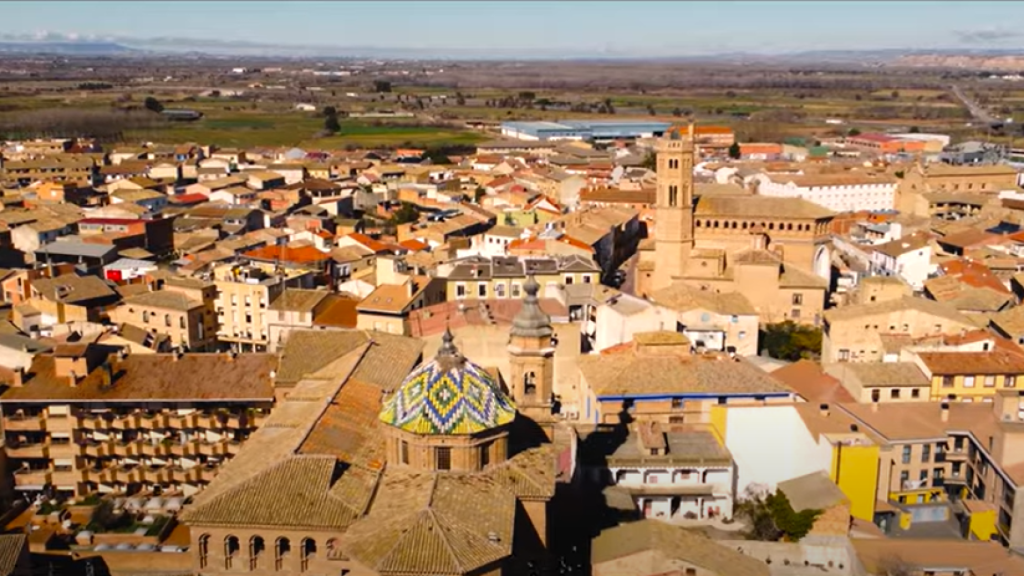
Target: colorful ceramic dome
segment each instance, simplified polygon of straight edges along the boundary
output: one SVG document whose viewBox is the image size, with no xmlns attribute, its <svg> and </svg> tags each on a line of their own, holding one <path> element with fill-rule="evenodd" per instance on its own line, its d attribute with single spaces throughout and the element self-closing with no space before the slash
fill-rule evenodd
<svg viewBox="0 0 1024 576">
<path fill-rule="evenodd" d="M 498 383 L 481 367 L 465 359 L 455 348 L 450 331 L 446 331 L 441 348 L 433 360 L 419 367 L 409 374 L 395 393 L 385 404 L 379 416 L 383 422 L 411 433 L 435 435 L 474 434 L 510 423 L 515 417 L 516 409 L 512 401 L 501 389 Z"/>
</svg>

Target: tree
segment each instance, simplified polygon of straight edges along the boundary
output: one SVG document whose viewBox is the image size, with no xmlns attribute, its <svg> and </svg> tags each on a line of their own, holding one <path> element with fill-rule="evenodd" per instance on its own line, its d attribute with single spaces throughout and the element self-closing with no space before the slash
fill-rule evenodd
<svg viewBox="0 0 1024 576">
<path fill-rule="evenodd" d="M 647 107 L 647 111 L 649 115 L 654 116 L 656 115 L 656 111 L 653 106 L 654 105 L 648 105 Z"/>
<path fill-rule="evenodd" d="M 333 116 L 337 117 L 337 109 L 333 106 L 326 106 L 322 111 L 323 116 L 328 117 Z"/>
<path fill-rule="evenodd" d="M 378 93 L 388 93 L 392 92 L 392 86 L 390 81 L 378 80 L 374 80 L 374 91 Z"/>
<path fill-rule="evenodd" d="M 736 515 L 747 518 L 749 529 L 748 538 L 763 541 L 776 541 L 782 539 L 792 542 L 798 541 L 807 535 L 822 512 L 821 510 L 811 509 L 802 510 L 798 512 L 794 510 L 785 494 L 781 491 L 765 494 L 748 490 L 743 501 L 736 505 Z"/>
<path fill-rule="evenodd" d="M 474 202 L 479 204 L 484 196 L 486 196 L 486 190 L 483 186 L 478 186 L 474 192 Z"/>
<path fill-rule="evenodd" d="M 848 136 L 854 137 L 858 136 L 862 133 L 859 129 L 855 128 L 851 128 L 848 132 Z"/>
<path fill-rule="evenodd" d="M 531 91 L 523 91 L 518 93 L 518 99 L 528 102 L 532 101 L 536 98 L 536 94 Z"/>
<path fill-rule="evenodd" d="M 909 133 L 920 133 L 920 128 L 917 126 L 911 126 L 909 129 Z"/>
<path fill-rule="evenodd" d="M 158 113 L 162 112 L 164 110 L 164 106 L 155 98 L 151 96 L 147 96 L 144 102 L 144 107 L 148 110 Z"/>
<path fill-rule="evenodd" d="M 803 358 L 814 358 L 821 354 L 822 334 L 821 329 L 803 325 L 799 325 L 790 320 L 784 322 L 765 325 L 763 341 L 764 349 L 772 358 L 794 361 Z"/>
<path fill-rule="evenodd" d="M 330 115 L 325 118 L 324 125 L 324 129 L 329 132 L 333 134 L 339 132 L 341 129 L 340 123 L 336 115 Z"/>
<path fill-rule="evenodd" d="M 741 149 L 739 143 L 735 142 L 729 147 L 728 151 L 729 157 L 735 159 L 739 159 L 741 156 Z"/>
<path fill-rule="evenodd" d="M 394 212 L 391 218 L 391 223 L 395 225 L 403 224 L 417 221 L 419 218 L 419 212 L 413 204 L 406 202 L 402 202 L 401 206 Z"/>
<path fill-rule="evenodd" d="M 672 115 L 675 117 L 681 117 L 683 113 L 682 109 L 678 107 L 677 107 L 672 110 Z"/>
<path fill-rule="evenodd" d="M 657 168 L 657 160 L 656 155 L 653 151 L 649 151 L 646 155 L 641 165 L 643 167 L 656 172 Z"/>
</svg>

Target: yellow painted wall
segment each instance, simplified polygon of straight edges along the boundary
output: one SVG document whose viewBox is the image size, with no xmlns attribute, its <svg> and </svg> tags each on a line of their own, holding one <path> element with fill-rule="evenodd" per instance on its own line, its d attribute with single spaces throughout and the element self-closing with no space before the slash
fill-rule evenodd
<svg viewBox="0 0 1024 576">
<path fill-rule="evenodd" d="M 838 478 L 837 485 L 850 500 L 850 512 L 852 516 L 871 522 L 874 518 L 878 478 L 879 448 L 876 444 L 867 446 L 842 446 L 841 455 L 839 446 L 833 446 L 831 469 L 831 477 L 835 482 Z"/>
<path fill-rule="evenodd" d="M 988 510 L 971 514 L 969 522 L 969 531 L 971 536 L 977 540 L 986 541 L 990 540 L 991 536 L 997 532 L 996 523 L 996 510 Z"/>
<path fill-rule="evenodd" d="M 904 511 L 899 513 L 899 525 L 902 530 L 907 530 L 911 527 L 912 519 L 912 514 Z"/>
<path fill-rule="evenodd" d="M 993 386 L 985 386 L 986 375 L 980 374 L 974 376 L 973 386 L 964 387 L 965 375 L 956 375 L 953 379 L 953 386 L 944 388 L 942 376 L 932 376 L 931 391 L 933 401 L 945 400 L 951 394 L 955 394 L 957 398 L 970 397 L 982 397 L 993 396 L 997 390 L 1005 389 L 1005 375 L 994 375 Z M 1024 375 L 1012 374 L 1015 382 L 1021 380 Z"/>
<path fill-rule="evenodd" d="M 710 407 L 710 421 L 712 430 L 721 444 L 725 446 L 727 425 L 727 406 L 723 405 L 715 404 Z"/>
</svg>

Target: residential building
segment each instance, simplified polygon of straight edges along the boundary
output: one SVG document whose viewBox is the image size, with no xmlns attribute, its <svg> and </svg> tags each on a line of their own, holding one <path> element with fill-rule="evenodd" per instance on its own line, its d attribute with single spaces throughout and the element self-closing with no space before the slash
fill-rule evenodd
<svg viewBox="0 0 1024 576">
<path fill-rule="evenodd" d="M 883 244 L 872 246 L 871 261 L 872 271 L 888 276 L 897 276 L 904 280 L 915 290 L 923 289 L 924 283 L 934 271 L 935 266 L 931 262 L 932 254 L 930 234 L 924 232 L 918 232 Z"/>
<path fill-rule="evenodd" d="M 218 354 L 132 354 L 103 346 L 79 344 L 58 346 L 53 353 L 38 355 L 28 371 L 15 374 L 14 382 L 0 397 L 4 423 L 6 451 L 14 466 L 15 490 L 28 496 L 40 495 L 48 486 L 63 496 L 160 489 L 190 497 L 215 477 L 218 466 L 239 451 L 242 442 L 259 426 L 274 401 L 272 377 L 278 357 L 261 353 L 238 356 Z"/>
<path fill-rule="evenodd" d="M 509 256 L 505 257 L 471 257 L 440 266 L 436 275 L 445 282 L 446 300 L 523 298 L 526 293 L 521 289 L 529 276 L 535 277 L 542 287 L 565 285 L 595 283 L 600 283 L 601 269 L 591 260 L 577 256 L 553 258 L 524 258 Z"/>
<path fill-rule="evenodd" d="M 142 293 L 127 298 L 119 305 L 109 312 L 112 322 L 131 324 L 151 332 L 168 336 L 173 346 L 181 350 L 194 351 L 205 351 L 214 349 L 217 339 L 216 319 L 208 303 L 185 290 L 169 288 Z"/>
<path fill-rule="evenodd" d="M 582 356 L 579 360 L 580 380 L 580 421 L 598 424 L 614 424 L 620 422 L 624 413 L 636 420 L 653 420 L 668 424 L 710 423 L 711 407 L 720 403 L 729 404 L 786 402 L 794 400 L 797 395 L 745 360 L 724 354 L 696 354 L 691 352 L 691 344 L 684 335 L 674 332 L 649 332 L 634 335 L 633 342 L 619 346 L 599 355 Z"/>
<path fill-rule="evenodd" d="M 110 309 L 119 302 L 120 297 L 107 283 L 95 276 L 78 276 L 71 273 L 51 278 L 39 278 L 32 280 L 28 305 L 41 314 L 40 322 L 44 328 L 68 322 L 100 322 Z"/>
<path fill-rule="evenodd" d="M 856 402 L 866 403 L 922 401 L 932 399 L 932 381 L 914 362 L 857 363 L 843 362 L 826 366 L 825 372 L 838 380 Z"/>
<path fill-rule="evenodd" d="M 307 329 L 312 329 L 317 326 L 317 320 L 341 300 L 347 300 L 342 296 L 336 295 L 324 290 L 311 290 L 288 288 L 269 306 L 267 323 L 269 332 L 269 351 L 277 351 L 286 342 L 290 333 L 296 330 Z"/>
<path fill-rule="evenodd" d="M 640 421 L 631 426 L 630 433 L 607 459 L 607 472 L 615 487 L 631 496 L 642 518 L 654 518 L 669 521 L 676 519 L 721 519 L 733 517 L 735 470 L 731 456 L 711 431 L 701 427 L 682 429 L 675 427 L 668 431 L 657 421 Z"/>
<path fill-rule="evenodd" d="M 930 384 L 930 400 L 935 401 L 957 401 L 966 402 L 991 401 L 997 392 L 1001 390 L 1024 388 L 1024 357 L 1019 352 L 1000 349 L 974 352 L 956 351 L 916 351 L 911 357 L 913 362 Z"/>
<path fill-rule="evenodd" d="M 729 546 L 717 542 L 697 532 L 656 520 L 645 520 L 637 522 L 625 523 L 603 530 L 593 541 L 591 548 L 591 564 L 594 576 L 655 576 L 670 575 L 731 576 L 768 576 L 771 572 L 768 564 L 747 556 Z"/>
<path fill-rule="evenodd" d="M 381 284 L 357 305 L 357 328 L 395 334 L 409 334 L 408 320 L 410 312 L 445 301 L 446 284 L 444 279 L 425 276 L 412 276 L 397 284 Z"/>
<path fill-rule="evenodd" d="M 904 297 L 897 299 L 850 305 L 831 309 L 824 313 L 824 325 L 822 347 L 822 362 L 826 364 L 838 362 L 877 362 L 883 359 L 885 352 L 882 342 L 882 334 L 903 334 L 913 339 L 931 335 L 950 334 L 977 329 L 977 324 L 948 304 L 922 298 Z"/>
<path fill-rule="evenodd" d="M 243 266 L 236 264 L 225 264 L 214 269 L 214 281 L 218 292 L 216 309 L 219 328 L 218 339 L 239 349 L 264 350 L 270 343 L 269 327 L 267 318 L 268 308 L 284 291 L 286 287 L 312 287 L 313 275 L 308 271 L 280 269 L 276 274 L 254 266 Z"/>
<path fill-rule="evenodd" d="M 891 210 L 895 207 L 895 197 L 898 180 L 893 176 L 846 172 L 793 175 L 785 174 L 763 174 L 755 178 L 758 195 L 769 197 L 802 198 L 834 212 L 854 212 L 862 210 L 876 211 Z"/>
</svg>

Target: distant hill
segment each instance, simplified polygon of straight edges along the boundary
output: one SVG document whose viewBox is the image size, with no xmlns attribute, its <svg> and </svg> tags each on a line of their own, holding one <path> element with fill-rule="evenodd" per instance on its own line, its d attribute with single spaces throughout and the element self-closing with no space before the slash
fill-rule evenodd
<svg viewBox="0 0 1024 576">
<path fill-rule="evenodd" d="M 125 54 L 138 52 L 137 50 L 117 43 L 109 42 L 0 42 L 0 53 L 45 54 L 74 55 L 87 55 L 92 56 Z"/>
</svg>

